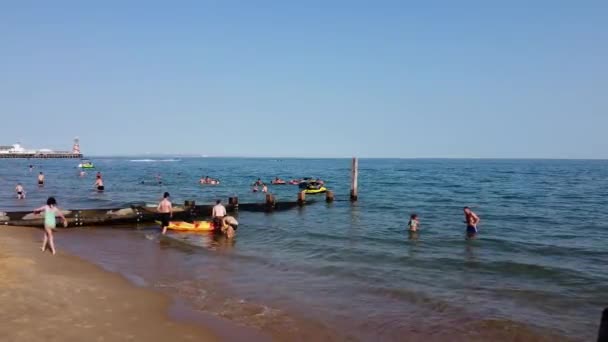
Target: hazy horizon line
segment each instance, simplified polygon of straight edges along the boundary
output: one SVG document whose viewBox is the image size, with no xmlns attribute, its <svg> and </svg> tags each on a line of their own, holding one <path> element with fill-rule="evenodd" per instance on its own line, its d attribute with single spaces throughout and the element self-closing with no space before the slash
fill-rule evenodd
<svg viewBox="0 0 608 342">
<path fill-rule="evenodd" d="M 143 154 L 84 154 L 82 159 L 93 158 L 105 158 L 109 157 L 128 158 L 193 158 L 210 159 L 214 158 L 221 159 L 235 158 L 236 159 L 351 159 L 355 157 L 359 159 L 393 159 L 397 160 L 416 159 L 423 159 L 427 160 L 440 159 L 467 160 L 598 160 L 596 161 L 608 160 L 608 158 L 592 158 L 570 157 L 407 157 L 385 156 L 287 156 L 257 155 L 253 156 L 243 155 L 218 155 L 186 154 L 158 153 L 151 154 L 145 153 Z"/>
</svg>

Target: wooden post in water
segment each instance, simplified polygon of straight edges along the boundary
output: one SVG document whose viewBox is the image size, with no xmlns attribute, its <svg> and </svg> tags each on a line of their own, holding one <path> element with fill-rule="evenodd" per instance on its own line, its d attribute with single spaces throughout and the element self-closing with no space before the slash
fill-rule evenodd
<svg viewBox="0 0 608 342">
<path fill-rule="evenodd" d="M 228 202 L 228 204 L 233 206 L 234 210 L 237 211 L 239 206 L 239 201 L 237 196 L 233 196 L 235 197 L 229 197 Z"/>
<path fill-rule="evenodd" d="M 326 202 L 328 202 L 329 203 L 334 201 L 334 195 L 333 191 L 329 190 L 327 191 L 326 192 Z"/>
<path fill-rule="evenodd" d="M 271 194 L 266 194 L 266 199 L 265 204 L 266 202 L 267 207 L 274 207 L 275 203 L 275 199 L 273 195 Z"/>
<path fill-rule="evenodd" d="M 358 199 L 358 158 L 354 157 L 353 157 L 352 161 L 351 180 L 351 185 L 350 200 L 353 201 L 357 201 Z"/>
<path fill-rule="evenodd" d="M 298 193 L 297 202 L 299 205 L 303 205 L 305 202 L 305 192 L 303 191 L 301 191 Z"/>
<path fill-rule="evenodd" d="M 599 330 L 597 342 L 608 342 L 608 308 L 605 308 L 603 311 L 602 317 Z"/>
</svg>

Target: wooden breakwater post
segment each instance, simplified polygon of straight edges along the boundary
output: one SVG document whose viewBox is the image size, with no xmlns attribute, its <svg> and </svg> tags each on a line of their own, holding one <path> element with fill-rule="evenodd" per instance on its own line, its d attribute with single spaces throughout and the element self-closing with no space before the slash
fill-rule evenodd
<svg viewBox="0 0 608 342">
<path fill-rule="evenodd" d="M 306 196 L 305 191 L 300 191 L 298 194 L 297 200 L 297 204 L 300 205 L 304 205 L 305 203 L 305 198 Z"/>
<path fill-rule="evenodd" d="M 194 217 L 196 217 L 196 204 L 195 200 L 186 200 L 184 203 L 184 207 L 185 209 L 189 214 L 191 218 Z"/>
<path fill-rule="evenodd" d="M 600 324 L 597 342 L 608 342 L 608 308 L 604 308 Z"/>
<path fill-rule="evenodd" d="M 353 201 L 357 201 L 358 199 L 358 158 L 354 157 L 353 157 L 352 161 L 351 178 L 351 183 L 350 200 Z"/>
<path fill-rule="evenodd" d="M 333 202 L 334 200 L 334 195 L 333 191 L 329 190 L 327 191 L 326 192 L 326 202 L 329 203 Z"/>
<path fill-rule="evenodd" d="M 239 203 L 238 197 L 236 196 L 232 197 L 229 197 L 228 202 L 229 205 L 232 205 L 235 211 L 238 211 Z"/>
<path fill-rule="evenodd" d="M 275 197 L 271 194 L 266 194 L 265 204 L 266 204 L 267 209 L 273 209 L 276 203 Z"/>
</svg>

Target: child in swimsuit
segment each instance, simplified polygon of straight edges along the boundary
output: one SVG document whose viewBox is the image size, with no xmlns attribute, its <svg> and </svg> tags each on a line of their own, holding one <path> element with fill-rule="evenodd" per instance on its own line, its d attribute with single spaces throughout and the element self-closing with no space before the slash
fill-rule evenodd
<svg viewBox="0 0 608 342">
<path fill-rule="evenodd" d="M 44 237 L 42 246 L 41 250 L 44 252 L 46 249 L 47 243 L 49 244 L 52 254 L 55 255 L 56 251 L 54 243 L 53 231 L 56 227 L 56 216 L 59 216 L 63 221 L 64 227 L 68 227 L 68 223 L 65 217 L 61 211 L 57 206 L 57 203 L 54 197 L 49 197 L 46 205 L 34 210 L 34 214 L 44 213 Z"/>
</svg>

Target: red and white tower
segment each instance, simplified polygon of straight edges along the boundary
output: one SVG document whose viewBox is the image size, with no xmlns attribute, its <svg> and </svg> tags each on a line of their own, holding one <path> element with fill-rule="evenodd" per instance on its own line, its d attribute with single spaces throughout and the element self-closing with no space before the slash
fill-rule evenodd
<svg viewBox="0 0 608 342">
<path fill-rule="evenodd" d="M 79 139 L 77 136 L 74 140 L 74 142 L 72 152 L 74 154 L 78 154 L 82 153 L 80 151 Z"/>
</svg>

